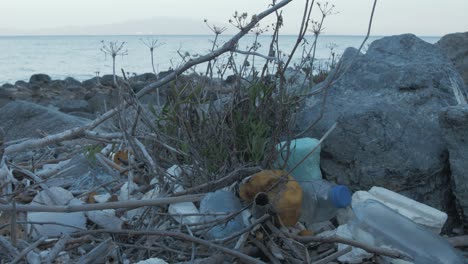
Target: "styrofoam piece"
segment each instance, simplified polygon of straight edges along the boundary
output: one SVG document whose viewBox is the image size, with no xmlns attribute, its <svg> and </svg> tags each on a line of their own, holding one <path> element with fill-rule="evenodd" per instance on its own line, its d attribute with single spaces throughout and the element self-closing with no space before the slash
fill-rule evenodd
<svg viewBox="0 0 468 264">
<path fill-rule="evenodd" d="M 130 182 L 129 184 L 128 180 L 120 189 L 120 193 L 118 197 L 119 201 L 122 201 L 131 200 L 131 193 L 136 190 L 138 189 L 138 185 L 133 182 Z"/>
<path fill-rule="evenodd" d="M 29 212 L 26 219 L 30 222 L 52 222 L 58 224 L 34 224 L 34 228 L 31 230 L 31 225 L 28 225 L 27 229 L 31 232 L 31 235 L 35 238 L 42 236 L 57 236 L 62 234 L 66 234 L 85 229 L 86 225 L 86 219 L 83 212 L 65 213 L 41 212 Z M 47 190 L 43 190 L 37 194 L 31 203 L 31 205 L 81 205 L 82 202 L 74 198 L 71 192 L 60 187 L 52 187 Z"/>
<path fill-rule="evenodd" d="M 168 264 L 167 262 L 161 259 L 157 258 L 152 258 L 144 260 L 143 260 L 136 263 L 137 264 Z"/>
<path fill-rule="evenodd" d="M 182 169 L 181 167 L 177 165 L 174 165 L 172 166 L 166 170 L 166 173 L 175 178 L 178 178 L 182 173 Z"/>
<path fill-rule="evenodd" d="M 189 202 L 184 202 L 182 203 L 170 204 L 168 211 L 177 222 L 185 224 L 189 223 L 192 224 L 199 223 L 200 221 L 200 216 L 198 215 L 186 215 L 189 214 L 199 214 L 199 210 L 197 208 L 193 203 Z"/>
<path fill-rule="evenodd" d="M 377 200 L 402 215 L 421 225 L 426 227 L 435 233 L 439 234 L 447 219 L 447 214 L 441 211 L 429 206 L 411 199 L 402 195 L 384 188 L 373 186 L 368 192 L 362 191 L 358 191 L 353 194 L 352 201 L 352 206 L 369 199 Z"/>
<path fill-rule="evenodd" d="M 169 206 L 168 211 L 173 217 L 177 222 L 186 224 L 187 223 L 199 223 L 201 219 L 199 215 L 193 215 L 183 216 L 189 214 L 199 214 L 199 211 L 195 205 L 191 202 L 184 202 L 180 203 L 172 204 Z M 173 165 L 168 170 L 167 168 L 166 173 L 172 177 L 177 178 L 181 175 L 183 171 L 181 167 L 177 165 Z M 182 185 L 176 184 L 173 191 L 178 192 L 185 191 Z"/>
<path fill-rule="evenodd" d="M 108 193 L 103 193 L 105 194 L 98 194 L 93 196 L 94 200 L 98 203 L 106 203 L 111 197 L 112 196 Z"/>
<path fill-rule="evenodd" d="M 119 218 L 115 216 L 115 210 L 104 210 L 100 211 L 87 211 L 86 214 L 89 220 L 96 224 L 101 228 L 108 229 L 115 229 L 119 230 L 122 229 L 123 221 Z"/>
<path fill-rule="evenodd" d="M 352 263 L 350 264 L 358 263 L 362 263 L 362 260 L 365 259 L 369 258 L 373 256 L 373 254 L 366 251 L 360 248 L 352 247 L 352 250 L 346 254 L 338 258 L 339 261 L 346 263 Z M 339 226 L 336 230 L 336 234 L 337 236 L 349 239 L 354 239 L 346 224 Z M 338 251 L 340 251 L 348 247 L 349 245 L 339 243 L 338 246 Z"/>
<path fill-rule="evenodd" d="M 27 229 L 31 232 L 32 237 L 36 239 L 43 236 L 59 236 L 63 234 L 69 234 L 73 232 L 84 230 L 86 227 L 86 218 L 84 212 L 65 213 L 43 212 L 29 212 L 27 215 L 27 222 L 42 222 L 55 223 L 53 224 L 29 224 Z M 45 204 L 40 201 L 48 201 L 47 205 L 53 205 L 45 193 L 45 191 L 41 191 L 39 199 L 34 198 L 32 204 Z M 76 199 L 72 199 L 67 205 L 80 205 L 83 203 Z M 62 201 L 68 199 L 68 197 L 63 197 L 59 195 L 55 195 Z M 63 189 L 59 187 L 54 187 L 50 190 L 57 188 Z M 66 204 L 58 204 L 62 206 Z M 30 226 L 34 225 L 34 229 Z M 40 197 L 47 197 L 43 199 Z"/>
</svg>

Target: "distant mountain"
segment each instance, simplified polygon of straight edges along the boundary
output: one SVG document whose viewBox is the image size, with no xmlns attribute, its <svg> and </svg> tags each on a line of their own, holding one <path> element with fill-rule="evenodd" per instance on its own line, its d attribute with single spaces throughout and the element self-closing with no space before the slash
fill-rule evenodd
<svg viewBox="0 0 468 264">
<path fill-rule="evenodd" d="M 204 23 L 202 19 L 198 20 L 194 19 L 167 17 L 154 17 L 156 18 L 145 19 L 109 24 L 105 24 L 90 26 L 64 26 L 51 28 L 31 29 L 26 30 L 24 29 L 0 28 L 0 35 L 6 36 L 29 35 L 147 35 L 151 34 L 160 35 L 207 34 L 211 34 L 211 32 Z M 215 23 L 218 25 L 222 25 L 222 23 Z"/>
</svg>

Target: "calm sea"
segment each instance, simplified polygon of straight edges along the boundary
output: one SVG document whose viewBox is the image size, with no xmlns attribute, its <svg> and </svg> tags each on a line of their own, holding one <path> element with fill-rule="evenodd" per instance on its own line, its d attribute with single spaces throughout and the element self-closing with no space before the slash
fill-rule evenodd
<svg viewBox="0 0 468 264">
<path fill-rule="evenodd" d="M 102 41 L 117 41 L 124 42 L 128 55 L 117 57 L 116 66 L 119 75 L 121 67 L 126 72 L 139 74 L 152 71 L 149 49 L 142 43 L 141 39 L 157 39 L 164 44 L 155 50 L 155 64 L 157 72 L 176 67 L 180 64 L 181 58 L 178 53 L 184 54 L 187 52 L 192 55 L 203 55 L 211 49 L 213 36 L 199 36 L 186 35 L 182 36 L 40 36 L 0 37 L 0 84 L 7 83 L 13 83 L 18 80 L 28 80 L 31 75 L 37 73 L 47 73 L 54 79 L 62 79 L 69 76 L 81 80 L 92 78 L 98 71 L 101 75 L 112 73 L 112 60 L 101 51 Z M 330 55 L 330 45 L 334 46 L 337 54 L 341 53 L 346 47 L 359 47 L 364 37 L 358 36 L 320 36 L 317 48 L 317 59 L 327 59 Z M 280 46 L 283 52 L 288 53 L 294 45 L 296 36 L 282 36 L 280 40 Z M 254 36 L 247 35 L 239 44 L 239 49 L 245 50 L 254 41 Z M 269 36 L 260 36 L 259 41 L 261 45 L 259 52 L 265 54 L 268 49 Z M 440 37 L 420 37 L 430 43 L 435 43 Z M 223 42 L 229 39 L 229 36 L 221 36 L 219 41 Z M 200 66 L 194 71 L 204 72 L 205 67 Z M 371 43 L 372 41 L 382 37 L 370 37 L 367 43 Z M 258 59 L 259 64 L 262 59 Z"/>
</svg>

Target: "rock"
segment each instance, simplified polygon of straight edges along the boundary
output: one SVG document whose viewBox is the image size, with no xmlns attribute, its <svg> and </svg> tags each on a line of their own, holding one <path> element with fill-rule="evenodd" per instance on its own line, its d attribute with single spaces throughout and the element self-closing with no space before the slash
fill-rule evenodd
<svg viewBox="0 0 468 264">
<path fill-rule="evenodd" d="M 465 223 L 468 219 L 468 173 L 468 163 L 467 159 L 468 155 L 468 105 L 459 105 L 445 108 L 439 115 L 439 121 L 443 131 L 443 136 L 447 144 L 449 152 L 450 167 L 452 174 L 452 186 L 454 194 L 465 221 Z"/>
<path fill-rule="evenodd" d="M 61 80 L 53 80 L 48 83 L 47 88 L 55 89 L 58 90 L 62 90 L 64 89 L 66 85 L 65 81 Z"/>
<path fill-rule="evenodd" d="M 170 69 L 166 71 L 162 71 L 158 73 L 158 75 L 159 79 L 161 79 L 165 77 L 174 72 L 174 70 Z"/>
<path fill-rule="evenodd" d="M 285 86 L 287 89 L 288 93 L 293 94 L 300 94 L 304 92 L 309 86 L 309 82 L 306 77 L 306 76 L 301 70 L 292 68 L 293 67 L 289 67 L 285 70 L 284 75 L 285 79 Z"/>
<path fill-rule="evenodd" d="M 376 185 L 401 193 L 413 199 L 444 211 L 451 206 L 450 174 L 447 151 L 438 122 L 438 113 L 444 107 L 457 104 L 453 91 L 451 79 L 466 92 L 463 82 L 451 63 L 438 48 L 410 34 L 387 37 L 373 42 L 365 55 L 358 54 L 355 61 L 343 75 L 330 87 L 322 119 L 303 136 L 319 138 L 337 121 L 338 125 L 322 145 L 321 166 L 324 178 L 349 186 L 355 190 L 366 189 Z M 322 109 L 322 95 L 308 98 L 297 116 L 297 129 L 301 131 L 306 128 L 319 117 Z M 356 53 L 356 49 L 348 48 L 343 55 L 340 62 L 345 69 Z M 333 73 L 324 82 L 317 85 L 317 90 L 327 84 Z"/>
<path fill-rule="evenodd" d="M 71 77 L 68 77 L 64 80 L 65 84 L 65 88 L 69 90 L 73 90 L 80 89 L 82 87 L 82 83 L 79 81 Z"/>
<path fill-rule="evenodd" d="M 38 130 L 49 134 L 61 132 L 67 129 L 84 125 L 91 120 L 71 116 L 53 109 L 42 106 L 29 102 L 17 100 L 19 101 L 13 101 L 0 108 L 0 124 L 4 127 L 7 139 L 12 140 L 23 138 L 38 137 Z"/>
<path fill-rule="evenodd" d="M 107 75 L 101 76 L 99 80 L 101 85 L 111 87 L 115 87 L 114 81 L 113 79 L 113 75 L 109 75 L 111 74 Z M 117 83 L 122 81 L 122 78 L 118 76 L 116 76 Z"/>
<path fill-rule="evenodd" d="M 232 75 L 230 75 L 226 77 L 225 82 L 227 84 L 234 84 L 236 82 L 237 78 L 238 77 L 234 74 Z"/>
<path fill-rule="evenodd" d="M 14 88 L 15 86 L 9 83 L 6 83 L 2 85 L 2 88 L 8 88 L 6 89 L 10 88 Z"/>
<path fill-rule="evenodd" d="M 2 107 L 8 103 L 15 99 L 14 90 L 15 89 L 6 88 L 4 87 L 0 87 L 0 107 Z"/>
<path fill-rule="evenodd" d="M 59 236 L 63 234 L 68 234 L 77 231 L 85 229 L 86 225 L 86 220 L 84 212 L 64 213 L 42 212 L 29 212 L 27 215 L 27 222 L 53 222 L 58 224 L 30 224 L 34 227 L 29 226 L 31 234 L 35 239 L 42 236 Z M 31 205 L 81 205 L 80 201 L 74 198 L 70 192 L 60 187 L 52 187 L 48 191 L 44 190 L 37 194 L 31 203 Z"/>
<path fill-rule="evenodd" d="M 51 78 L 49 75 L 40 73 L 42 74 L 35 74 L 30 77 L 29 83 L 32 85 L 39 85 L 48 84 L 50 81 L 51 83 Z"/>
<path fill-rule="evenodd" d="M 454 64 L 456 69 L 458 70 L 463 79 L 466 86 L 468 86 L 468 31 L 463 33 L 456 33 L 445 35 L 435 44 L 440 47 L 443 51 Z"/>
<path fill-rule="evenodd" d="M 129 78 L 130 81 L 135 82 L 145 82 L 145 83 L 153 81 L 157 79 L 156 75 L 153 73 L 145 73 L 143 74 L 137 75 Z"/>
<path fill-rule="evenodd" d="M 98 86 L 99 82 L 99 78 L 98 77 L 94 77 L 88 80 L 86 80 L 82 82 L 82 86 L 88 89 L 90 89 Z"/>
<path fill-rule="evenodd" d="M 143 74 L 134 76 L 128 79 L 134 92 L 138 92 L 144 87 L 148 84 L 152 82 L 157 80 L 157 78 L 155 74 L 151 73 L 145 73 Z"/>
<path fill-rule="evenodd" d="M 67 113 L 72 112 L 91 112 L 90 107 L 89 109 L 89 104 L 86 100 L 76 99 L 67 99 L 69 100 L 64 100 L 60 102 L 59 102 L 58 106 L 60 111 Z"/>
<path fill-rule="evenodd" d="M 22 80 L 17 81 L 15 83 L 15 87 L 21 88 L 26 89 L 24 88 L 29 88 L 30 86 L 30 84 Z"/>
<path fill-rule="evenodd" d="M 90 98 L 87 101 L 89 105 L 89 111 L 93 113 L 101 113 L 106 111 L 109 110 L 116 105 L 117 100 L 117 96 L 113 94 L 102 93 L 100 92 L 95 94 Z"/>
</svg>

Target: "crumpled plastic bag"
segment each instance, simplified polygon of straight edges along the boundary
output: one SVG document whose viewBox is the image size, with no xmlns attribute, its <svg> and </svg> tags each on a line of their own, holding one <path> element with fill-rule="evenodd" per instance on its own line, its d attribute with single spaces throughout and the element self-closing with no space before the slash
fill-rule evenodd
<svg viewBox="0 0 468 264">
<path fill-rule="evenodd" d="M 249 202 L 253 201 L 257 193 L 262 192 L 266 192 L 273 210 L 277 215 L 281 223 L 285 226 L 294 226 L 298 221 L 301 215 L 302 195 L 302 189 L 295 179 L 286 172 L 281 170 L 264 170 L 256 174 L 255 174 L 240 186 L 239 193 L 240 197 L 245 201 Z"/>
</svg>

